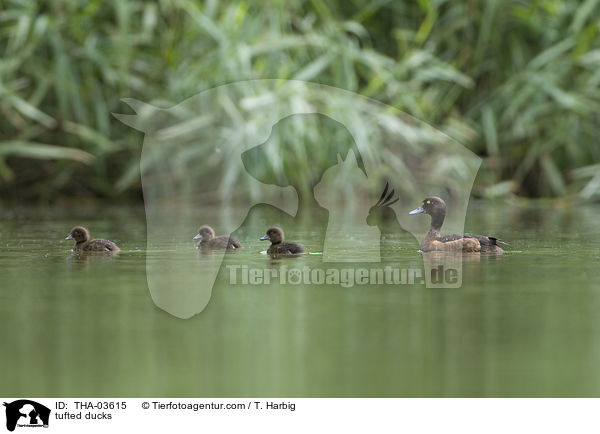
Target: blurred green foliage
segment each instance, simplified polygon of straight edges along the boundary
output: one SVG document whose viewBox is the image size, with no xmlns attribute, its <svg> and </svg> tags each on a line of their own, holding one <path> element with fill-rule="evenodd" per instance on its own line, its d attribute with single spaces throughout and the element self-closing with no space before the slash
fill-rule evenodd
<svg viewBox="0 0 600 434">
<path fill-rule="evenodd" d="M 119 98 L 130 97 L 164 106 L 170 106 L 203 90 L 232 81 L 257 78 L 280 78 L 313 81 L 347 89 L 392 105 L 446 132 L 485 159 L 475 193 L 487 196 L 517 194 L 530 197 L 580 195 L 587 199 L 600 197 L 600 149 L 597 132 L 600 118 L 600 0 L 489 0 L 484 2 L 439 0 L 347 2 L 314 0 L 225 2 L 181 0 L 103 2 L 99 0 L 0 0 L 0 198 L 51 201 L 59 197 L 140 197 L 139 160 L 143 135 L 114 119 L 110 113 L 128 111 Z"/>
</svg>

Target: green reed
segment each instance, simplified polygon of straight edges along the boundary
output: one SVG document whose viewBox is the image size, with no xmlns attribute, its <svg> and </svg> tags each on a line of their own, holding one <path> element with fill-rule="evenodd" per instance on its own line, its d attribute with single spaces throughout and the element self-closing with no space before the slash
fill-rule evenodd
<svg viewBox="0 0 600 434">
<path fill-rule="evenodd" d="M 485 159 L 474 192 L 490 197 L 516 194 L 527 197 L 580 195 L 587 199 L 600 197 L 600 147 L 596 141 L 600 101 L 600 45 L 597 0 L 451 2 L 446 0 L 346 2 L 301 1 L 229 2 L 180 0 L 104 2 L 76 0 L 18 1 L 0 0 L 0 192 L 9 197 L 14 193 L 32 200 L 51 200 L 59 196 L 140 197 L 139 160 L 143 136 L 118 122 L 110 113 L 127 111 L 119 98 L 130 97 L 164 106 L 171 106 L 203 90 L 234 81 L 261 78 L 277 78 L 313 81 L 346 89 L 380 100 L 427 122 L 458 140 Z M 179 154 L 176 161 L 186 165 L 186 153 Z"/>
</svg>

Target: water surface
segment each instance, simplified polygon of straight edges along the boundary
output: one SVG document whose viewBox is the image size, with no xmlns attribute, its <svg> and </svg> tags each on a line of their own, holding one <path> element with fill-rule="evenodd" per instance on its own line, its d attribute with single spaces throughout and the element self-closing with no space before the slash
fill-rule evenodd
<svg viewBox="0 0 600 434">
<path fill-rule="evenodd" d="M 228 273 L 224 268 L 206 311 L 188 320 L 177 319 L 155 306 L 146 285 L 146 232 L 143 208 L 134 207 L 82 210 L 3 210 L 0 216 L 0 330 L 2 386 L 5 396 L 473 396 L 600 396 L 600 236 L 599 205 L 560 209 L 472 202 L 465 227 L 468 231 L 494 234 L 510 242 L 510 251 L 499 257 L 483 256 L 463 263 L 463 286 L 456 289 L 428 289 L 421 285 L 357 285 L 345 288 L 338 285 L 227 285 Z M 321 254 L 277 262 L 259 252 L 267 247 L 257 240 L 262 232 L 247 235 L 245 250 L 227 256 L 225 263 L 264 268 L 322 266 Z M 72 225 L 84 223 L 94 236 L 111 238 L 122 247 L 117 257 L 72 257 L 72 242 L 63 241 Z M 403 267 L 423 267 L 419 252 L 407 248 L 388 253 L 390 261 Z M 177 248 L 199 260 L 210 260 L 194 250 L 193 227 L 188 242 L 183 240 Z M 309 229 L 297 240 L 312 250 Z M 360 253 L 360 234 L 356 234 L 357 249 L 348 254 Z"/>
</svg>

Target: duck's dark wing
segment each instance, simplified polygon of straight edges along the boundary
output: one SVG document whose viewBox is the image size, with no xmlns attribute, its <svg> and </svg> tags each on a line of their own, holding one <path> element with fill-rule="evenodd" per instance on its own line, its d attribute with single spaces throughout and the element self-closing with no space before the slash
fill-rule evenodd
<svg viewBox="0 0 600 434">
<path fill-rule="evenodd" d="M 200 247 L 207 247 L 213 249 L 229 249 L 234 250 L 242 247 L 241 243 L 232 237 L 224 236 L 218 236 L 207 242 L 202 242 L 197 245 Z"/>
<path fill-rule="evenodd" d="M 499 244 L 508 244 L 494 237 L 485 236 L 481 235 L 468 233 L 463 234 L 457 234 L 447 235 L 439 239 L 439 241 L 444 242 L 453 241 L 464 238 L 474 238 L 479 241 L 482 248 L 496 246 Z"/>
<path fill-rule="evenodd" d="M 443 242 L 447 242 L 454 241 L 464 238 L 466 234 L 451 234 L 453 235 L 448 235 L 439 238 L 439 241 Z"/>
<path fill-rule="evenodd" d="M 306 251 L 300 244 L 292 243 L 285 243 L 285 247 L 289 254 L 290 253 L 306 253 Z"/>
<path fill-rule="evenodd" d="M 509 243 L 503 241 L 497 238 L 493 237 L 486 237 L 488 238 L 494 242 L 494 246 L 495 245 L 501 244 L 509 246 Z"/>
<path fill-rule="evenodd" d="M 229 243 L 228 248 L 238 249 L 243 247 L 243 245 L 236 239 L 234 237 L 230 237 L 229 239 Z"/>
<path fill-rule="evenodd" d="M 280 254 L 281 253 L 290 254 L 295 254 L 306 253 L 306 250 L 300 245 L 296 243 L 291 242 L 289 243 L 282 243 L 280 248 L 278 249 Z"/>
<path fill-rule="evenodd" d="M 464 236 L 470 238 L 474 238 L 478 239 L 482 247 L 488 247 L 497 246 L 499 243 L 504 244 L 508 244 L 494 237 L 486 236 L 475 234 L 466 233 Z"/>
<path fill-rule="evenodd" d="M 116 252 L 120 250 L 118 246 L 113 242 L 109 240 L 99 239 L 94 239 L 87 242 L 82 248 L 83 251 L 109 252 Z"/>
<path fill-rule="evenodd" d="M 296 243 L 291 242 L 289 243 L 285 242 L 280 244 L 271 245 L 267 251 L 268 254 L 275 255 L 283 255 L 281 256 L 306 253 L 306 251 L 303 247 Z"/>
</svg>

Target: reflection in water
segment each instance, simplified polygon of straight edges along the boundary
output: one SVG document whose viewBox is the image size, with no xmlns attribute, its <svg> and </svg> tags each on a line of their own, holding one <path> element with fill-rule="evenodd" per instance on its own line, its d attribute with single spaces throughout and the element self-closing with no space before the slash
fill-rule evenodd
<svg viewBox="0 0 600 434">
<path fill-rule="evenodd" d="M 78 270 L 89 270 L 89 267 L 96 261 L 110 261 L 114 259 L 119 256 L 119 252 L 74 252 L 66 258 L 66 260 L 70 267 L 69 271 Z"/>
<path fill-rule="evenodd" d="M 92 251 L 89 252 L 85 251 L 76 251 L 71 254 L 72 258 L 77 260 L 86 261 L 92 258 L 101 260 L 102 259 L 111 259 L 119 256 L 119 251 L 96 252 Z"/>
<path fill-rule="evenodd" d="M 502 256 L 479 255 L 463 257 L 462 288 L 427 289 L 422 285 L 363 285 L 229 284 L 228 264 L 268 270 L 332 268 L 341 271 L 349 264 L 322 262 L 322 254 L 275 260 L 259 253 L 265 248 L 258 239 L 266 227 L 247 227 L 239 238 L 246 248 L 225 256 L 210 303 L 203 313 L 189 320 L 179 320 L 157 308 L 146 286 L 144 216 L 129 209 L 86 218 L 86 223 L 119 239 L 122 250 L 117 258 L 74 258 L 62 241 L 64 229 L 82 218 L 38 215 L 0 220 L 2 248 L 0 252 L 0 328 L 2 385 L 7 395 L 103 396 L 597 396 L 600 392 L 599 362 L 600 305 L 598 264 L 600 260 L 598 206 L 578 207 L 576 214 L 569 210 L 530 210 L 472 203 L 466 225 L 471 230 L 493 232 L 512 245 Z M 422 270 L 426 256 L 409 249 L 396 249 L 388 266 Z M 199 255 L 188 235 L 176 245 L 179 257 L 197 261 L 211 261 L 211 255 Z M 317 251 L 309 228 L 299 224 L 295 239 L 312 251 Z M 440 259 L 436 254 L 428 256 L 435 266 Z M 161 256 L 160 244 L 151 254 Z M 380 265 L 365 262 L 364 269 Z M 26 371 L 26 375 L 6 374 Z"/>
</svg>

